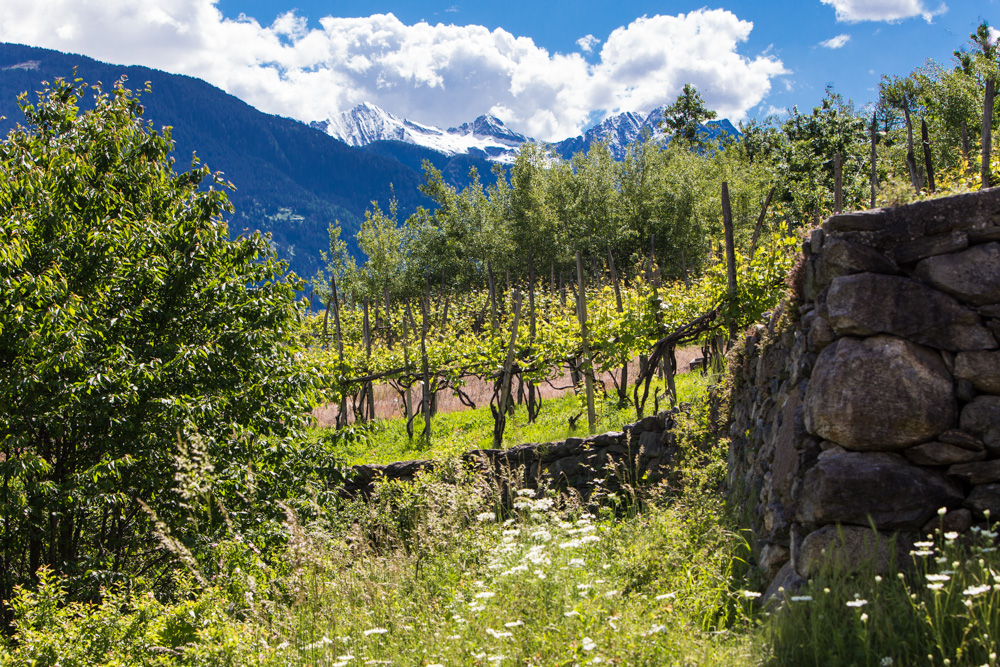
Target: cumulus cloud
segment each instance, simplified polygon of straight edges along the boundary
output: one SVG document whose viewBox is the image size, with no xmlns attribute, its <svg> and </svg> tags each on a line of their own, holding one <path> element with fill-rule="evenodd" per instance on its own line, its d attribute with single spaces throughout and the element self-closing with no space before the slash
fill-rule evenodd
<svg viewBox="0 0 1000 667">
<path fill-rule="evenodd" d="M 935 9 L 929 9 L 923 0 L 820 0 L 825 4 L 835 7 L 837 20 L 842 22 L 855 23 L 865 21 L 880 21 L 893 22 L 919 16 L 928 22 L 932 22 L 933 18 L 948 11 L 947 5 L 943 2 Z"/>
<path fill-rule="evenodd" d="M 576 41 L 581 50 L 587 53 L 591 53 L 594 48 L 601 41 L 591 34 L 588 34 Z"/>
<path fill-rule="evenodd" d="M 821 42 L 820 41 L 819 45 L 826 48 L 833 49 L 837 49 L 843 47 L 852 37 L 848 34 L 841 34 Z"/>
<path fill-rule="evenodd" d="M 644 112 L 673 101 L 687 82 L 693 84 L 719 116 L 739 120 L 765 99 L 774 77 L 787 73 L 781 61 L 772 55 L 746 56 L 739 51 L 754 26 L 728 11 L 704 9 L 674 16 L 644 16 L 613 31 L 605 40 L 595 63 L 588 63 L 580 53 L 551 53 L 528 37 L 477 25 L 405 24 L 390 13 L 356 18 L 323 17 L 313 29 L 302 16 L 287 12 L 266 26 L 244 15 L 235 20 L 224 18 L 213 0 L 4 0 L 0 5 L 0 39 L 83 54 L 108 62 L 143 65 L 202 78 L 264 111 L 308 121 L 324 119 L 366 100 L 415 121 L 444 126 L 458 125 L 492 109 L 513 128 L 540 139 L 555 140 L 578 134 L 591 122 L 622 111 Z M 601 41 L 590 35 L 582 39 L 592 50 Z"/>
</svg>

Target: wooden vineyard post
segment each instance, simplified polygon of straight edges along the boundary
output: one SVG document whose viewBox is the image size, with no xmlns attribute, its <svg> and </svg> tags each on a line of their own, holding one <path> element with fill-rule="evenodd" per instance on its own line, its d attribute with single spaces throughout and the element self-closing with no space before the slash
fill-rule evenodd
<svg viewBox="0 0 1000 667">
<path fill-rule="evenodd" d="M 722 204 L 723 222 L 725 235 L 728 291 L 728 295 L 730 299 L 735 299 L 737 292 L 737 282 L 735 252 L 734 233 L 729 193 L 728 188 L 728 183 L 724 181 L 722 184 Z"/>
<path fill-rule="evenodd" d="M 608 249 L 609 268 L 611 275 L 612 284 L 615 294 L 617 312 L 620 314 L 624 312 L 618 275 L 612 252 Z M 629 358 L 625 358 L 623 362 L 621 373 L 621 379 L 618 390 L 620 405 L 625 405 L 627 401 L 628 371 Z"/>
<path fill-rule="evenodd" d="M 722 185 L 722 207 L 726 249 L 728 292 L 729 309 L 730 314 L 735 310 L 737 294 L 737 282 L 735 248 L 733 224 L 728 187 L 728 183 L 724 181 Z M 729 320 L 729 334 L 731 339 L 735 334 L 735 320 Z"/>
<path fill-rule="evenodd" d="M 842 157 L 840 153 L 836 152 L 834 156 L 834 210 L 835 214 L 841 213 L 843 209 L 843 198 Z"/>
<path fill-rule="evenodd" d="M 577 251 L 576 256 L 579 296 L 578 314 L 581 330 L 584 362 L 586 366 L 584 370 L 584 375 L 586 390 L 589 432 L 594 432 L 596 425 L 596 417 L 594 395 L 593 362 L 589 347 L 589 337 L 587 327 L 587 313 L 586 296 L 581 252 Z"/>
<path fill-rule="evenodd" d="M 426 341 L 429 328 L 430 293 L 428 279 L 428 287 L 424 298 L 421 302 L 422 320 L 420 350 L 421 348 L 422 394 L 422 411 L 424 419 L 424 429 L 422 436 L 428 444 L 431 436 L 431 398 L 429 368 Z"/>
<path fill-rule="evenodd" d="M 529 334 L 529 345 L 533 348 L 536 336 L 535 282 L 536 283 L 535 269 L 533 258 L 533 252 L 529 249 L 528 257 L 529 271 L 529 286 L 528 284 L 530 325 Z M 533 423 L 540 409 L 540 395 L 537 391 L 534 383 L 529 381 L 527 389 L 528 394 L 527 399 L 527 405 L 528 419 L 529 423 Z"/>
<path fill-rule="evenodd" d="M 550 293 L 553 297 L 556 292 L 556 283 L 554 263 L 550 264 Z"/>
<path fill-rule="evenodd" d="M 967 163 L 970 159 L 971 153 L 971 148 L 969 140 L 966 121 L 963 119 L 961 122 L 960 128 L 962 147 L 962 154 L 963 158 Z"/>
<path fill-rule="evenodd" d="M 495 331 L 499 328 L 497 306 L 495 283 L 494 275 L 492 269 L 491 263 L 487 262 L 488 276 L 488 283 L 491 312 L 491 318 L 493 330 Z"/>
<path fill-rule="evenodd" d="M 930 192 L 935 192 L 935 186 L 934 173 L 928 129 L 926 120 L 921 119 L 921 135 L 928 188 Z"/>
<path fill-rule="evenodd" d="M 337 288 L 335 279 L 332 275 L 330 279 L 331 289 L 331 296 L 333 307 L 334 322 L 339 364 L 340 364 L 340 374 L 343 374 L 343 365 L 344 361 L 342 333 L 339 312 L 339 300 L 337 294 Z M 347 409 L 347 386 L 341 387 L 341 403 L 338 413 L 337 422 L 338 426 L 346 426 L 348 422 Z"/>
<path fill-rule="evenodd" d="M 772 186 L 766 198 L 756 223 L 748 255 L 748 259 L 752 261 L 756 248 L 769 205 L 776 190 L 775 186 Z M 682 252 L 682 261 L 683 259 L 683 250 Z"/>
<path fill-rule="evenodd" d="M 876 113 L 873 112 L 870 135 L 870 158 L 871 162 L 870 185 L 871 192 L 870 195 L 870 208 L 874 209 L 876 205 L 876 196 L 878 183 L 877 176 L 877 154 L 876 150 L 877 134 Z"/>
<path fill-rule="evenodd" d="M 410 367 L 408 345 L 407 341 L 409 336 L 407 320 L 406 316 L 409 310 L 409 305 L 406 303 L 406 310 L 402 317 L 402 338 L 404 361 L 404 373 L 407 383 L 404 398 L 404 403 L 407 435 L 411 441 L 413 437 L 413 426 L 412 422 L 413 418 L 412 407 L 412 385 L 409 381 L 411 376 L 410 371 Z"/>
<path fill-rule="evenodd" d="M 984 108 L 981 133 L 982 149 L 981 180 L 981 188 L 986 188 L 990 187 L 991 181 L 990 164 L 992 144 L 992 121 L 995 90 L 995 84 L 993 76 L 987 77 L 984 103 Z"/>
<path fill-rule="evenodd" d="M 510 393 L 512 377 L 512 370 L 516 347 L 521 307 L 521 296 L 519 291 L 515 293 L 514 313 L 507 353 L 500 381 L 499 392 L 494 391 L 494 400 L 499 393 L 499 399 L 496 407 L 491 403 L 491 408 L 494 418 L 494 448 L 501 448 L 506 421 L 507 405 L 510 400 Z"/>
<path fill-rule="evenodd" d="M 366 359 L 368 363 L 370 373 L 370 364 L 372 339 L 369 316 L 369 301 L 365 297 L 363 305 L 363 332 L 366 355 Z M 369 380 L 366 384 L 365 388 L 367 403 L 368 419 L 373 420 L 375 417 L 374 394 L 374 387 L 373 382 Z"/>
<path fill-rule="evenodd" d="M 559 278 L 559 284 L 560 300 L 562 308 L 565 309 L 567 300 L 566 293 L 564 277 L 562 271 L 560 271 Z"/>
<path fill-rule="evenodd" d="M 920 194 L 921 186 L 920 177 L 916 164 L 913 146 L 913 134 L 908 102 L 904 102 L 903 107 L 907 132 L 907 149 L 906 160 L 912 185 L 917 194 Z"/>
</svg>

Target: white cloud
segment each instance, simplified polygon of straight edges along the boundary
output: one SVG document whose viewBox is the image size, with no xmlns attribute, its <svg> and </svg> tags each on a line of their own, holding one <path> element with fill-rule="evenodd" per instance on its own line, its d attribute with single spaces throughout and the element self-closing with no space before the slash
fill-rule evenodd
<svg viewBox="0 0 1000 667">
<path fill-rule="evenodd" d="M 844 46 L 851 38 L 851 36 L 847 34 L 841 34 L 819 43 L 820 46 L 831 49 L 838 49 Z"/>
<path fill-rule="evenodd" d="M 581 50 L 587 53 L 591 53 L 595 45 L 601 41 L 592 34 L 588 34 L 576 41 Z"/>
<path fill-rule="evenodd" d="M 3 0 L 0 4 L 0 39 L 87 55 L 108 62 L 143 65 L 202 78 L 262 110 L 307 121 L 326 118 L 365 100 L 419 122 L 445 126 L 458 125 L 494 108 L 513 128 L 546 141 L 579 134 L 590 122 L 621 111 L 645 111 L 673 101 L 686 83 L 692 83 L 719 116 L 739 120 L 765 99 L 774 78 L 787 72 L 779 59 L 771 55 L 744 56 L 739 51 L 754 26 L 728 11 L 703 9 L 680 15 L 643 17 L 613 31 L 603 43 L 596 63 L 589 64 L 580 53 L 551 53 L 529 38 L 476 25 L 404 24 L 390 13 L 357 18 L 324 17 L 311 29 L 304 18 L 289 11 L 265 27 L 245 15 L 236 20 L 225 19 L 212 0 Z M 583 38 L 592 49 L 601 41 L 590 36 Z"/>
<path fill-rule="evenodd" d="M 931 23 L 934 17 L 944 13 L 949 9 L 943 1 L 935 10 L 928 9 L 924 0 L 820 0 L 825 4 L 833 6 L 836 11 L 836 17 L 838 21 L 853 23 L 864 21 L 879 21 L 894 22 L 918 16 Z"/>
</svg>

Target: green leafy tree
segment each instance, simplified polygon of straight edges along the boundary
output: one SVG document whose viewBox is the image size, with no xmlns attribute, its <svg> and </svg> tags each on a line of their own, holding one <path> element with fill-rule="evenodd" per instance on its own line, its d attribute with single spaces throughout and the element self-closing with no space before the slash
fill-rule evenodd
<svg viewBox="0 0 1000 667">
<path fill-rule="evenodd" d="M 69 576 L 89 590 L 134 574 L 158 576 L 169 559 L 159 547 L 152 526 L 171 531 L 176 544 L 190 544 L 224 526 L 218 510 L 192 528 L 188 522 L 193 496 L 210 494 L 231 508 L 229 520 L 262 520 L 237 511 L 238 499 L 252 496 L 301 424 L 315 383 L 288 342 L 297 322 L 293 287 L 265 238 L 257 234 L 230 240 L 223 215 L 230 207 L 217 177 L 202 187 L 210 172 L 196 163 L 188 173 L 174 172 L 169 127 L 159 133 L 142 120 L 140 100 L 119 82 L 109 94 L 95 86 L 91 111 L 81 112 L 79 103 L 87 84 L 57 80 L 40 93 L 36 105 L 20 100 L 27 124 L 12 131 L 0 145 L 0 419 L 0 599 L 10 599 L 16 584 L 28 582 L 42 565 Z"/>
<path fill-rule="evenodd" d="M 702 141 L 700 134 L 699 126 L 706 121 L 716 118 L 717 112 L 707 109 L 701 96 L 692 84 L 684 84 L 683 90 L 674 103 L 667 108 L 664 113 L 664 124 L 672 133 L 675 140 L 679 139 L 691 145 L 700 145 Z"/>
</svg>

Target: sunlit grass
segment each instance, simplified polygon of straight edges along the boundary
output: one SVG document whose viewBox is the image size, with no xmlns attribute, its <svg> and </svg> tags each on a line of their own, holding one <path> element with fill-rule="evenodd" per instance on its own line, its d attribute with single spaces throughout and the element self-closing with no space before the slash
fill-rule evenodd
<svg viewBox="0 0 1000 667">
<path fill-rule="evenodd" d="M 488 405 L 464 411 L 436 415 L 432 420 L 432 435 L 429 443 L 420 437 L 424 422 L 419 417 L 414 420 L 415 437 L 411 440 L 407 436 L 404 418 L 379 420 L 370 426 L 368 441 L 348 443 L 340 450 L 347 464 L 388 463 L 401 460 L 446 458 L 476 449 L 493 449 L 493 418 Z M 588 435 L 588 428 L 585 396 L 570 394 L 559 398 L 545 400 L 538 418 L 529 424 L 526 406 L 517 405 L 513 417 L 508 418 L 502 445 L 508 447 L 529 442 L 549 442 Z M 617 430 L 636 420 L 636 409 L 631 405 L 620 408 L 616 405 L 617 395 L 609 392 L 607 400 L 598 392 L 596 433 Z M 708 376 L 697 373 L 683 373 L 676 378 L 679 401 L 683 403 L 693 401 L 703 394 L 709 382 Z M 664 383 L 658 379 L 651 384 L 645 414 L 653 412 L 657 392 L 663 393 Z M 660 410 L 668 408 L 666 401 L 661 399 Z M 575 418 L 575 426 L 570 425 L 570 418 Z"/>
</svg>

